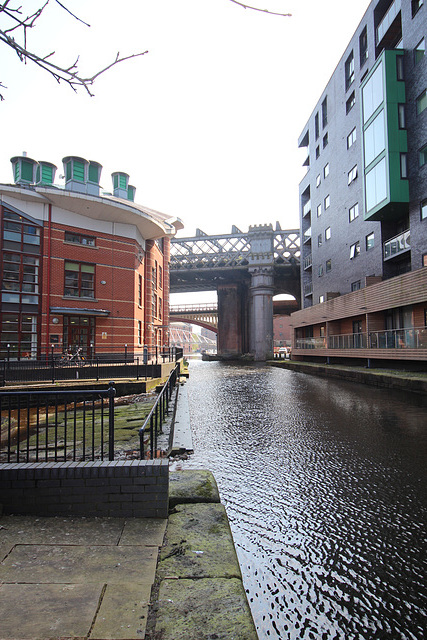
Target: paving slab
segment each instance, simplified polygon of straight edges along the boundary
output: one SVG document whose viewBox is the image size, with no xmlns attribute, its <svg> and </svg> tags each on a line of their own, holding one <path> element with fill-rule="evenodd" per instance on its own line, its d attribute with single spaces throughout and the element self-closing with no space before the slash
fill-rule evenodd
<svg viewBox="0 0 427 640">
<path fill-rule="evenodd" d="M 103 585 L 87 585 L 83 584 L 73 585 L 37 584 L 9 584 L 0 586 L 0 640 L 16 640 L 65 637 L 79 638 L 86 637 L 91 627 L 100 599 L 103 589 Z"/>
<path fill-rule="evenodd" d="M 159 596 L 159 606 L 156 622 L 156 637 L 167 640 L 258 640 L 243 587 L 240 579 L 231 579 L 217 578 L 213 579 L 187 580 L 189 579 L 171 580 L 166 579 L 161 582 Z"/>
<path fill-rule="evenodd" d="M 205 470 L 177 470 L 169 472 L 169 506 L 171 508 L 178 504 L 221 502 L 217 484 L 212 472 Z"/>
<path fill-rule="evenodd" d="M 151 585 L 133 584 L 107 585 L 95 622 L 89 636 L 90 640 L 135 640 L 135 638 L 144 638 L 150 601 Z"/>
<path fill-rule="evenodd" d="M 157 549 L 153 547 L 138 546 L 79 546 L 57 545 L 33 545 L 17 544 L 0 566 L 0 580 L 6 583 L 49 583 L 54 584 L 65 583 L 72 584 L 105 583 L 112 584 L 134 582 L 152 584 L 156 566 L 157 556 Z"/>
<path fill-rule="evenodd" d="M 241 578 L 241 573 L 224 505 L 215 504 L 200 504 L 178 505 L 170 516 L 164 545 L 161 549 L 157 571 L 161 579 L 170 576 L 182 578 L 219 577 L 232 577 Z"/>
<path fill-rule="evenodd" d="M 138 519 L 132 519 L 125 522 L 119 544 L 120 546 L 131 545 L 136 545 L 155 546 L 159 547 L 162 545 L 167 524 L 167 519 L 143 518 Z"/>
<path fill-rule="evenodd" d="M 75 545 L 84 544 L 89 541 L 95 545 L 118 545 L 125 522 L 125 518 L 107 518 L 39 517 L 29 516 L 3 515 L 0 519 L 0 544 L 7 543 L 13 540 L 14 544 L 66 544 Z"/>
</svg>

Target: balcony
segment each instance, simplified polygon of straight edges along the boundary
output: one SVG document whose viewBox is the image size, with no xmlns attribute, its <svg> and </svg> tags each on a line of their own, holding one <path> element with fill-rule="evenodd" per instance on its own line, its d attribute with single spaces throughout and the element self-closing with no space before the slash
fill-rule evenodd
<svg viewBox="0 0 427 640">
<path fill-rule="evenodd" d="M 410 230 L 407 230 L 402 233 L 389 240 L 383 244 L 383 257 L 384 261 L 389 260 L 410 250 L 411 249 L 410 242 Z"/>
<path fill-rule="evenodd" d="M 313 287 L 312 282 L 308 282 L 310 283 L 305 284 L 303 288 L 305 297 L 311 296 L 313 292 Z"/>
<path fill-rule="evenodd" d="M 334 335 L 329 336 L 326 344 L 326 338 L 322 337 L 297 339 L 295 344 L 297 349 L 312 349 L 344 350 L 353 350 L 360 349 L 368 351 L 374 349 L 378 350 L 399 349 L 427 349 L 427 327 L 419 327 L 417 328 L 396 329 L 364 333 L 358 333 Z"/>
<path fill-rule="evenodd" d="M 303 217 L 311 213 L 311 200 L 307 201 L 303 207 Z"/>
<path fill-rule="evenodd" d="M 311 268 L 312 266 L 312 254 L 310 254 L 304 258 L 303 263 L 303 269 L 306 270 Z"/>
<path fill-rule="evenodd" d="M 376 30 L 376 45 L 378 46 L 384 38 L 392 25 L 393 25 L 393 33 L 391 34 L 391 38 L 393 41 L 396 39 L 399 28 L 401 32 L 401 27 L 393 24 L 398 16 L 401 10 L 401 0 L 394 0 L 391 4 L 388 10 L 385 14 L 378 26 Z"/>
<path fill-rule="evenodd" d="M 309 227 L 305 232 L 304 230 L 303 239 L 303 243 L 305 244 L 311 242 L 311 227 Z"/>
</svg>

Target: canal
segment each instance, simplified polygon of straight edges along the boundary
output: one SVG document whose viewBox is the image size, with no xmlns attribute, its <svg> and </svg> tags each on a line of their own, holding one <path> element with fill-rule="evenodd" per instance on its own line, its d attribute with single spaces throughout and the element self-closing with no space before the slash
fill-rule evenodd
<svg viewBox="0 0 427 640">
<path fill-rule="evenodd" d="M 260 639 L 360 640 L 365 639 L 422 640 L 427 629 L 426 538 L 427 486 L 427 407 L 422 398 L 345 382 L 323 379 L 273 367 L 192 361 L 188 385 L 190 412 L 195 452 L 182 468 L 208 468 L 214 473 L 231 525 L 249 601 Z"/>
</svg>

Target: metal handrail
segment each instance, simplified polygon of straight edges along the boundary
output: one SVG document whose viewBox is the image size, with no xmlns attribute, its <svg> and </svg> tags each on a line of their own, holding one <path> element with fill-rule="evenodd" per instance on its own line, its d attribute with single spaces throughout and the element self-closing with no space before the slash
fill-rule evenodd
<svg viewBox="0 0 427 640">
<path fill-rule="evenodd" d="M 154 459 L 157 449 L 157 437 L 161 430 L 161 426 L 166 416 L 169 412 L 169 405 L 173 390 L 176 384 L 180 367 L 178 362 L 175 367 L 171 372 L 150 412 L 146 418 L 142 426 L 139 430 L 140 448 L 140 456 L 143 460 L 146 455 L 144 444 L 144 435 L 149 423 L 150 439 L 150 458 Z"/>
</svg>

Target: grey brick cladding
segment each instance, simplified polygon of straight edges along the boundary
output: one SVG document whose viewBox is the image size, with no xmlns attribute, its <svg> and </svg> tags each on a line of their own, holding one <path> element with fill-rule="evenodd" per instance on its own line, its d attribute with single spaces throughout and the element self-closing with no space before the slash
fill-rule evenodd
<svg viewBox="0 0 427 640">
<path fill-rule="evenodd" d="M 168 496 L 169 468 L 167 458 L 145 461 L 84 462 L 0 464 L 0 504 L 6 514 L 25 514 L 45 516 L 63 516 L 67 515 L 129 517 L 153 517 L 166 518 L 168 513 Z"/>
<path fill-rule="evenodd" d="M 376 0 L 370 4 L 316 105 L 300 137 L 301 142 L 308 132 L 310 166 L 300 185 L 301 233 L 311 226 L 311 243 L 302 244 L 302 260 L 311 253 L 312 269 L 302 270 L 301 284 L 302 307 L 307 307 L 318 303 L 321 295 L 326 300 L 330 292 L 345 294 L 351 291 L 352 283 L 360 281 L 363 288 L 365 276 L 383 276 L 381 223 L 364 221 L 362 145 L 360 102 L 360 83 L 375 61 L 374 9 L 379 4 Z M 402 0 L 402 25 L 406 95 L 406 121 L 408 137 L 408 158 L 410 191 L 409 220 L 411 232 L 411 270 L 422 268 L 422 255 L 427 253 L 427 220 L 420 220 L 420 202 L 427 198 L 427 165 L 419 168 L 419 150 L 427 144 L 427 110 L 416 116 L 416 99 L 427 86 L 427 55 L 415 65 L 414 49 L 424 36 L 427 40 L 427 7 L 426 2 L 412 18 L 411 0 Z M 359 37 L 366 26 L 368 41 L 368 58 L 361 67 L 359 52 Z M 354 80 L 347 90 L 345 84 L 345 63 L 352 51 L 354 55 Z M 310 188 L 311 216 L 302 216 L 303 195 Z M 328 104 L 328 124 L 322 129 L 322 103 L 326 97 Z M 349 208 L 359 203 L 359 217 L 349 222 Z M 350 246 L 360 242 L 360 255 L 350 260 Z M 358 178 L 348 186 L 348 173 L 357 164 Z M 356 127 L 356 142 L 347 149 L 347 136 Z M 375 246 L 366 250 L 366 236 L 374 232 Z M 346 103 L 354 90 L 355 104 L 347 114 Z M 315 116 L 319 113 L 320 134 L 317 140 L 315 133 Z M 304 291 L 307 284 L 312 284 L 312 296 L 305 296 Z M 324 202 L 326 195 L 330 195 L 330 207 L 325 211 Z M 322 169 L 329 162 L 329 174 L 325 179 Z M 323 149 L 323 136 L 328 133 L 328 145 Z M 330 226 L 331 238 L 325 241 L 325 231 Z M 331 259 L 331 270 L 326 273 L 326 262 Z M 321 204 L 321 216 L 317 216 L 317 206 Z M 318 246 L 318 236 L 322 236 L 322 245 Z M 319 267 L 323 267 L 323 275 L 319 275 Z M 316 186 L 319 174 L 321 182 Z M 316 147 L 320 152 L 317 158 Z"/>
</svg>

